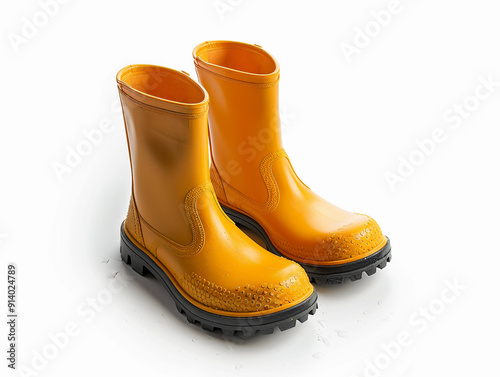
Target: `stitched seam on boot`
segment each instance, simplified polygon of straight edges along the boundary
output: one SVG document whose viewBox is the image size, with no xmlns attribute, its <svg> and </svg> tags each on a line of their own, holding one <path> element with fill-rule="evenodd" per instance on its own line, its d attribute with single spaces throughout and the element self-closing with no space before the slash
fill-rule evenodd
<svg viewBox="0 0 500 377">
<path fill-rule="evenodd" d="M 244 85 L 261 87 L 266 88 L 274 86 L 278 84 L 279 83 L 280 75 L 278 74 L 277 80 L 273 82 L 269 83 L 255 83 L 241 80 L 227 77 L 217 73 L 210 71 L 210 70 L 199 65 L 195 62 L 196 68 L 202 70 L 223 80 L 240 83 L 240 84 Z"/>
<path fill-rule="evenodd" d="M 187 219 L 192 231 L 193 237 L 191 243 L 187 245 L 182 245 L 168 238 L 163 235 L 146 221 L 142 216 L 141 219 L 150 230 L 155 233 L 157 237 L 150 249 L 156 254 L 159 246 L 163 246 L 176 255 L 183 258 L 188 258 L 198 253 L 203 248 L 205 241 L 205 232 L 196 206 L 198 198 L 204 193 L 208 191 L 213 191 L 213 187 L 210 181 L 205 183 L 190 190 L 185 198 L 185 208 Z"/>
<path fill-rule="evenodd" d="M 127 214 L 125 221 L 125 228 L 127 231 L 130 238 L 134 240 L 135 243 L 144 246 L 143 241 L 141 234 L 138 230 L 137 223 L 138 219 L 136 215 L 134 199 L 132 193 L 129 203 Z"/>
<path fill-rule="evenodd" d="M 261 175 L 263 179 L 268 192 L 268 200 L 264 203 L 259 203 L 242 193 L 227 182 L 220 178 L 230 189 L 235 191 L 239 196 L 238 200 L 252 209 L 261 213 L 269 213 L 274 211 L 278 207 L 280 196 L 279 189 L 272 170 L 273 163 L 281 158 L 289 158 L 283 148 L 265 156 L 262 160 L 260 166 Z"/>
<path fill-rule="evenodd" d="M 156 107 L 139 101 L 135 99 L 122 90 L 120 88 L 120 93 L 127 97 L 127 98 L 133 102 L 138 106 L 143 108 L 157 113 L 162 114 L 168 113 L 170 116 L 180 118 L 187 118 L 194 119 L 199 118 L 205 115 L 206 111 L 201 112 L 199 113 L 189 114 L 177 112 L 169 110 Z"/>
<path fill-rule="evenodd" d="M 134 219 L 135 231 L 136 236 L 141 245 L 144 246 L 144 242 L 140 222 L 137 211 L 134 197 L 132 195 L 131 200 L 131 202 Z"/>
<path fill-rule="evenodd" d="M 227 202 L 227 195 L 226 195 L 224 187 L 217 169 L 213 162 L 212 163 L 212 167 L 211 165 L 210 172 L 211 180 L 215 190 L 216 194 L 220 191 L 221 195 L 226 202 Z"/>
</svg>

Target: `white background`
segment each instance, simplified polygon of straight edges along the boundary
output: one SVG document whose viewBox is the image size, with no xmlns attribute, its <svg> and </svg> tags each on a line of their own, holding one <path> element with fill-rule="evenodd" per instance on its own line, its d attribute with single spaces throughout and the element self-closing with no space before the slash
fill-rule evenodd
<svg viewBox="0 0 500 377">
<path fill-rule="evenodd" d="M 488 99 L 472 99 L 481 78 L 500 82 L 500 8 L 494 0 L 402 0 L 391 20 L 377 29 L 372 12 L 388 8 L 388 1 L 152 1 L 70 1 L 44 18 L 38 1 L 3 2 L 0 14 L 2 70 L 0 156 L 2 179 L 0 203 L 1 313 L 5 313 L 7 262 L 18 264 L 18 364 L 33 369 L 34 355 L 45 352 L 52 358 L 45 363 L 38 361 L 36 375 L 64 376 L 109 375 L 117 376 L 226 375 L 416 376 L 489 375 L 496 369 L 498 326 L 499 214 L 499 155 L 500 87 L 493 87 Z M 298 174 L 312 189 L 341 207 L 373 216 L 392 241 L 394 258 L 387 268 L 351 284 L 317 287 L 320 306 L 316 315 L 291 330 L 242 341 L 221 338 L 190 324 L 174 310 L 172 301 L 157 280 L 136 276 L 119 259 L 119 227 L 126 214 L 130 190 L 130 173 L 122 117 L 116 101 L 115 73 L 126 64 L 143 63 L 162 65 L 195 74 L 191 53 L 194 45 L 215 38 L 260 44 L 277 58 L 281 66 L 280 100 L 284 126 L 284 144 Z M 114 126 L 71 171 L 59 179 L 52 166 L 64 162 L 69 150 L 85 140 L 84 131 L 95 129 L 108 118 Z M 408 159 L 412 153 L 419 165 L 391 190 L 385 177 L 389 171 L 397 175 L 400 158 Z M 353 45 L 358 30 L 370 29 L 373 37 L 348 60 L 341 50 L 342 43 Z M 473 108 L 455 129 L 443 117 L 446 111 L 465 101 Z M 414 142 L 430 137 L 440 127 L 447 137 L 424 158 Z M 25 19 L 38 22 L 37 32 L 16 48 L 10 41 L 14 34 L 21 36 Z M 394 350 L 389 360 L 383 344 L 393 344 L 402 332 L 408 333 L 412 344 Z M 70 324 L 78 332 L 54 351 L 54 337 Z M 440 299 L 443 289 L 454 282 L 462 286 L 452 302 L 445 304 Z M 108 286 L 116 279 L 128 285 L 110 297 Z M 422 320 L 417 311 L 430 305 L 433 321 Z M 0 330 L 1 355 L 7 348 L 7 325 Z M 107 299 L 106 304 L 90 311 L 87 299 Z M 7 362 L 2 355 L 0 365 L 3 377 Z M 217 12 L 213 4 L 227 7 Z"/>
</svg>

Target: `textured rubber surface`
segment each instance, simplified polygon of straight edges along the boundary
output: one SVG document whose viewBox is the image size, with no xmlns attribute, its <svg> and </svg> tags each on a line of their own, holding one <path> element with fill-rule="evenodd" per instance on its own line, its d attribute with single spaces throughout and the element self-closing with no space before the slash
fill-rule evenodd
<svg viewBox="0 0 500 377">
<path fill-rule="evenodd" d="M 185 316 L 190 323 L 198 324 L 204 329 L 210 331 L 220 330 L 224 335 L 244 337 L 249 337 L 259 334 L 272 334 L 276 327 L 283 331 L 295 326 L 297 320 L 302 323 L 308 319 L 308 315 L 315 314 L 317 307 L 317 295 L 316 291 L 304 301 L 290 308 L 270 314 L 247 317 L 234 317 L 217 315 L 203 310 L 190 303 L 177 289 L 165 272 L 145 253 L 141 250 L 127 237 L 122 223 L 121 230 L 121 237 L 120 252 L 122 260 L 131 266 L 134 271 L 143 276 L 149 273 L 162 283 L 174 301 L 178 311 Z"/>
<path fill-rule="evenodd" d="M 297 262 L 302 266 L 308 275 L 311 282 L 321 284 L 341 284 L 348 279 L 352 281 L 361 279 L 363 274 L 372 275 L 379 269 L 383 269 L 392 258 L 390 241 L 387 237 L 387 243 L 382 249 L 371 255 L 359 260 L 339 265 L 332 266 L 314 265 Z M 240 224 L 248 228 L 264 239 L 268 250 L 277 255 L 284 257 L 272 243 L 264 229 L 253 219 L 235 210 L 221 205 L 223 209 L 226 213 L 235 223 Z"/>
</svg>

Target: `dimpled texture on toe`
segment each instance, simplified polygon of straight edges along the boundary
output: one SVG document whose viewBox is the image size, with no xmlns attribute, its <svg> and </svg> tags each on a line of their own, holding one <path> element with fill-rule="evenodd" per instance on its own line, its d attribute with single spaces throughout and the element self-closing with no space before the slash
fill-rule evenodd
<svg viewBox="0 0 500 377">
<path fill-rule="evenodd" d="M 321 243 L 321 252 L 315 256 L 317 260 L 324 261 L 341 261 L 355 258 L 360 256 L 364 257 L 380 249 L 386 243 L 386 239 L 376 221 L 372 218 L 366 215 L 356 214 L 359 218 L 359 222 L 355 224 L 354 229 L 346 232 L 338 231 L 334 233 Z"/>
<path fill-rule="evenodd" d="M 271 238 L 273 242 L 279 249 L 283 253 L 288 257 L 303 261 L 306 263 L 317 262 L 334 263 L 338 262 L 343 263 L 359 259 L 374 253 L 384 246 L 387 240 L 375 220 L 368 216 L 354 213 L 348 226 L 342 227 L 334 232 L 329 234 L 317 234 L 311 237 L 298 238 L 298 231 L 286 240 L 274 234 Z M 314 229 L 309 231 L 313 233 Z"/>
<path fill-rule="evenodd" d="M 272 309 L 276 309 L 294 303 L 310 294 L 310 287 L 309 280 L 303 269 L 297 266 L 295 274 L 284 280 L 265 283 L 260 283 L 246 284 L 229 288 L 213 283 L 196 273 L 186 274 L 179 280 L 184 289 L 194 298 L 199 302 L 213 309 L 234 312 L 245 313 L 265 311 Z M 272 276 L 270 276 L 268 281 L 272 281 Z"/>
</svg>

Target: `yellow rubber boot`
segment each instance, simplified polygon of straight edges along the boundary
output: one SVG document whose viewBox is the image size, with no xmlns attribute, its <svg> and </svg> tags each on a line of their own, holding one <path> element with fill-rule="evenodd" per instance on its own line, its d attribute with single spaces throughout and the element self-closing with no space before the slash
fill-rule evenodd
<svg viewBox="0 0 500 377">
<path fill-rule="evenodd" d="M 125 123 L 132 171 L 132 193 L 128 215 L 121 228 L 121 257 L 142 275 L 149 272 L 163 283 L 174 300 L 177 308 L 192 323 L 200 322 L 202 328 L 209 330 L 221 329 L 224 334 L 249 336 L 257 333 L 272 333 L 276 326 L 283 330 L 294 326 L 297 320 L 302 322 L 315 312 L 317 296 L 305 272 L 298 264 L 271 254 L 250 240 L 224 213 L 218 203 L 210 181 L 207 130 L 208 95 L 201 86 L 184 73 L 163 67 L 147 65 L 131 65 L 118 72 L 117 79 Z"/>
<path fill-rule="evenodd" d="M 212 162 L 210 174 L 217 196 L 226 213 L 236 222 L 246 226 L 264 238 L 270 251 L 298 262 L 303 266 L 312 281 L 319 283 L 342 283 L 345 279 L 356 280 L 361 278 L 363 271 L 369 275 L 386 266 L 391 257 L 391 248 L 388 240 L 382 233 L 377 223 L 369 216 L 349 212 L 337 207 L 318 196 L 298 178 L 282 145 L 280 126 L 278 96 L 279 66 L 276 60 L 260 46 L 228 41 L 210 41 L 198 45 L 192 53 L 200 82 L 210 95 L 209 126 Z"/>
</svg>

